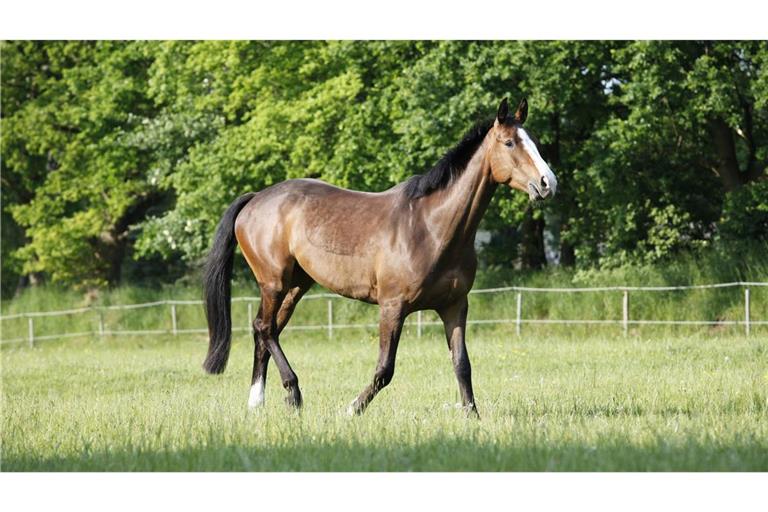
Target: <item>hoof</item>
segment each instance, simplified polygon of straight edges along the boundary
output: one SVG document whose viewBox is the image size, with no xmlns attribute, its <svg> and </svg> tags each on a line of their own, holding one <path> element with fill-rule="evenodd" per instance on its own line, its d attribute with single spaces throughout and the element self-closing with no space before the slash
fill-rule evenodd
<svg viewBox="0 0 768 512">
<path fill-rule="evenodd" d="M 354 402 L 350 403 L 346 410 L 347 414 L 350 416 L 355 416 L 360 415 L 362 411 L 359 410 L 356 406 L 356 401 L 352 401 Z"/>
<path fill-rule="evenodd" d="M 285 399 L 286 404 L 296 409 L 301 409 L 303 405 L 303 401 L 302 397 L 300 393 L 295 393 L 297 394 L 292 394 L 288 395 Z"/>
<path fill-rule="evenodd" d="M 463 405 L 460 403 L 456 403 L 452 405 L 448 403 L 443 404 L 443 409 L 446 410 L 454 409 L 457 410 L 463 410 L 468 418 L 470 417 L 479 419 L 479 414 L 476 407 L 474 403 L 471 403 L 467 405 Z"/>
<path fill-rule="evenodd" d="M 473 404 L 469 404 L 469 405 L 465 407 L 466 414 L 468 418 L 480 419 L 480 416 L 475 405 Z"/>
</svg>

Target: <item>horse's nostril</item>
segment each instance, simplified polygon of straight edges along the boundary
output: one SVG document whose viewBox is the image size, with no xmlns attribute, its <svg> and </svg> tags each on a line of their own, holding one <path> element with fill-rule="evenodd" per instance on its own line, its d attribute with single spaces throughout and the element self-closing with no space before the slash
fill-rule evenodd
<svg viewBox="0 0 768 512">
<path fill-rule="evenodd" d="M 541 184 L 543 189 L 548 189 L 549 187 L 549 185 L 547 177 L 542 177 L 541 180 Z"/>
</svg>

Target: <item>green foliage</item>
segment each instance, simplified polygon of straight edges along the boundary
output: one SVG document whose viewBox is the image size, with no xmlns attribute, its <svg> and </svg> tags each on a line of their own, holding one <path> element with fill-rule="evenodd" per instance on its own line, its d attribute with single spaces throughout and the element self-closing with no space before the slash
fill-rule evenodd
<svg viewBox="0 0 768 512">
<path fill-rule="evenodd" d="M 765 228 L 750 212 L 762 212 L 768 202 L 763 187 L 739 189 L 762 178 L 768 161 L 768 47 L 765 42 L 440 41 L 284 41 L 173 41 L 165 42 L 2 42 L 2 118 L 3 294 L 8 295 L 18 274 L 35 274 L 67 285 L 98 286 L 135 276 L 169 280 L 196 269 L 222 211 L 237 195 L 295 177 L 316 177 L 345 187 L 381 191 L 432 165 L 474 121 L 492 116 L 501 97 L 530 100 L 529 130 L 540 137 L 542 152 L 559 177 L 558 197 L 539 212 L 562 243 L 575 248 L 579 266 L 619 267 L 628 263 L 662 261 L 716 242 L 717 232 L 733 239 Z M 483 224 L 500 240 L 488 263 L 503 264 L 518 252 L 521 224 L 528 207 L 525 196 L 500 189 Z M 731 143 L 734 162 L 723 161 Z"/>
<path fill-rule="evenodd" d="M 715 123 L 723 122 L 735 147 L 737 159 L 734 180 L 745 183 L 762 175 L 767 164 L 768 120 L 765 110 L 759 107 L 763 90 L 756 78 L 766 73 L 761 63 L 766 50 L 765 43 L 737 43 L 645 42 L 632 43 L 612 51 L 609 103 L 610 113 L 588 142 L 592 162 L 579 175 L 580 191 L 591 191 L 579 196 L 579 215 L 574 219 L 575 239 L 579 241 L 579 256 L 611 266 L 635 260 L 646 261 L 673 256 L 680 250 L 699 246 L 712 240 L 728 185 L 712 128 Z"/>
<path fill-rule="evenodd" d="M 728 194 L 725 199 L 722 216 L 719 225 L 719 233 L 723 240 L 729 244 L 738 243 L 742 246 L 755 241 L 768 241 L 768 180 L 763 180 L 748 185 Z"/>
<path fill-rule="evenodd" d="M 148 198 L 151 191 L 144 178 L 147 160 L 143 152 L 127 143 L 125 135 L 140 125 L 139 116 L 150 114 L 152 107 L 145 94 L 147 61 L 145 43 L 39 43 L 33 53 L 40 52 L 45 63 L 25 77 L 10 72 L 12 79 L 32 78 L 33 83 L 24 102 L 2 116 L 4 168 L 28 200 L 5 206 L 25 230 L 29 241 L 17 254 L 24 262 L 23 272 L 46 272 L 52 280 L 85 285 L 100 285 L 117 278 L 114 267 L 121 254 L 125 227 L 120 225 L 130 222 L 131 210 Z M 31 49 L 24 43 L 3 43 L 3 56 L 8 55 L 12 65 Z"/>
</svg>

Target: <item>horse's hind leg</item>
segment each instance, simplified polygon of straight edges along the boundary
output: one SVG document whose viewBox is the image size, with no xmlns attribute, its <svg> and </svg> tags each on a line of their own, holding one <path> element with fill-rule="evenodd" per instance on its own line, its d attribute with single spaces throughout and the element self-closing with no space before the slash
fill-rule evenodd
<svg viewBox="0 0 768 512">
<path fill-rule="evenodd" d="M 270 353 L 266 341 L 261 335 L 261 330 L 256 327 L 261 325 L 264 313 L 260 305 L 259 311 L 253 325 L 254 331 L 254 361 L 251 390 L 248 403 L 249 407 L 257 407 L 263 404 L 267 370 L 270 357 Z M 283 298 L 276 317 L 276 335 L 280 334 L 290 319 L 296 305 L 313 283 L 312 279 L 296 264 L 291 281 L 290 288 Z M 301 402 L 301 395 L 298 391 L 299 403 Z"/>
<path fill-rule="evenodd" d="M 259 311 L 259 316 L 254 323 L 254 330 L 269 352 L 277 365 L 283 385 L 289 394 L 286 400 L 288 404 L 298 408 L 302 406 L 302 398 L 298 383 L 298 378 L 289 363 L 279 343 L 279 334 L 290 316 L 298 299 L 311 285 L 311 280 L 307 280 L 300 282 L 296 296 L 291 292 L 291 284 L 284 285 L 280 282 L 266 283 L 260 283 L 261 293 L 261 305 Z M 285 299 L 290 296 L 282 315 L 279 314 Z M 292 283 L 294 272 L 291 272 L 291 278 L 285 281 Z M 280 316 L 283 321 L 281 325 L 277 322 Z"/>
<path fill-rule="evenodd" d="M 261 315 L 261 306 L 257 318 L 253 324 L 254 350 L 254 361 L 251 387 L 248 402 L 248 407 L 253 408 L 261 406 L 264 402 L 265 398 L 265 393 L 266 377 L 270 354 L 258 331 L 256 329 L 256 323 Z"/>
</svg>

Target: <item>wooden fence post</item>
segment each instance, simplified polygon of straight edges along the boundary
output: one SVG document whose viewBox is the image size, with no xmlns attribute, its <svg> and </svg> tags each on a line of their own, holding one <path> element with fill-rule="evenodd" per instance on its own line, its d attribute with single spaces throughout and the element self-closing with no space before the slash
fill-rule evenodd
<svg viewBox="0 0 768 512">
<path fill-rule="evenodd" d="M 333 339 L 333 303 L 331 299 L 328 299 L 327 304 L 327 315 L 328 323 L 327 327 L 328 333 L 328 339 Z"/>
<path fill-rule="evenodd" d="M 28 341 L 29 347 L 33 347 L 34 345 L 34 328 L 33 319 L 30 315 L 28 318 Z"/>
<path fill-rule="evenodd" d="M 247 305 L 248 323 L 248 327 L 249 331 L 253 332 L 253 304 L 249 301 Z"/>
<path fill-rule="evenodd" d="M 176 309 L 176 305 L 172 303 L 171 306 L 171 311 L 172 329 L 172 333 L 175 337 L 177 334 L 177 322 Z"/>
<path fill-rule="evenodd" d="M 103 310 L 99 309 L 97 310 L 98 314 L 98 330 L 100 338 L 103 338 L 105 333 L 105 329 L 104 320 Z"/>
<path fill-rule="evenodd" d="M 746 336 L 750 336 L 750 289 L 745 287 L 745 332 Z"/>
<path fill-rule="evenodd" d="M 521 329 L 522 297 L 522 293 L 518 291 L 517 295 L 516 312 L 516 333 L 518 337 L 521 335 Z"/>
<path fill-rule="evenodd" d="M 623 294 L 622 309 L 623 317 L 622 315 L 623 333 L 625 337 L 628 335 L 629 308 L 629 298 L 628 291 L 624 290 Z"/>
<path fill-rule="evenodd" d="M 420 309 L 417 313 L 417 337 L 420 338 L 422 337 L 422 312 Z"/>
</svg>

